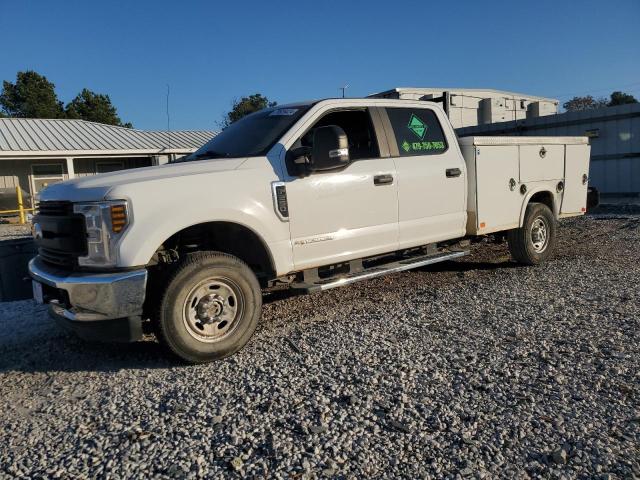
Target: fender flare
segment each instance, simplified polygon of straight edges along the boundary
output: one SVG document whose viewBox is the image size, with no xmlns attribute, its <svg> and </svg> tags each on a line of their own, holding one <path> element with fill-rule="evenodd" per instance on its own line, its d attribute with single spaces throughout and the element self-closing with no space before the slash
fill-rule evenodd
<svg viewBox="0 0 640 480">
<path fill-rule="evenodd" d="M 179 229 L 167 237 L 156 247 L 155 254 L 160 246 L 164 244 L 165 242 L 178 233 L 189 228 L 201 225 L 216 223 L 222 223 L 234 225 L 241 227 L 252 233 L 262 246 L 267 255 L 271 269 L 275 272 L 276 270 L 274 257 L 268 243 L 264 239 L 264 237 L 253 228 L 243 223 L 236 220 L 210 220 L 212 221 L 197 222 Z M 150 261 L 154 254 L 147 260 L 147 264 Z"/>
<path fill-rule="evenodd" d="M 552 199 L 552 213 L 554 218 L 558 219 L 558 204 L 555 193 L 550 190 L 548 186 L 544 185 L 533 188 L 531 191 L 527 191 L 522 204 L 519 218 L 518 227 L 522 227 L 524 223 L 524 219 L 526 212 L 527 207 L 530 202 L 532 197 L 537 194 L 542 192 L 550 194 Z"/>
<path fill-rule="evenodd" d="M 138 248 L 135 254 L 137 261 L 133 262 L 137 265 L 147 265 L 159 247 L 176 234 L 188 228 L 206 224 L 219 223 L 234 224 L 252 233 L 261 244 L 265 251 L 271 268 L 276 272 L 277 262 L 274 253 L 266 240 L 264 235 L 260 233 L 258 229 L 259 225 L 251 225 L 239 218 L 229 219 L 223 215 L 219 216 L 214 216 L 213 219 L 202 219 L 198 221 L 186 222 L 182 222 L 172 225 L 174 228 L 159 228 L 153 232 L 147 232 L 150 242 L 146 242 L 145 249 Z M 123 243 L 127 241 L 127 236 L 124 237 Z M 118 247 L 122 249 L 122 242 Z M 159 230 L 165 230 L 161 234 Z M 251 221 L 251 218 L 246 219 Z"/>
</svg>

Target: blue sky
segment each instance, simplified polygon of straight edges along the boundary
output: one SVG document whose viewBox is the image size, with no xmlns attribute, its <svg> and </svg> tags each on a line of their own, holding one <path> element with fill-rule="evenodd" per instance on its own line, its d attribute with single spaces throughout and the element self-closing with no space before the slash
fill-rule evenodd
<svg viewBox="0 0 640 480">
<path fill-rule="evenodd" d="M 615 88 L 640 96 L 640 0 L 426 1 L 253 1 L 60 1 L 0 0 L 0 30 L 4 39 L 0 54 L 0 79 L 14 81 L 18 70 L 34 69 L 55 83 L 61 100 L 67 102 L 84 87 L 110 95 L 122 119 L 142 129 L 166 129 L 165 97 L 168 83 L 170 87 L 171 129 L 214 129 L 234 98 L 259 92 L 280 103 L 313 98 L 338 96 L 338 87 L 349 83 L 348 96 L 361 96 L 398 86 L 445 86 L 504 89 L 565 99 L 574 95 L 605 96 Z"/>
</svg>

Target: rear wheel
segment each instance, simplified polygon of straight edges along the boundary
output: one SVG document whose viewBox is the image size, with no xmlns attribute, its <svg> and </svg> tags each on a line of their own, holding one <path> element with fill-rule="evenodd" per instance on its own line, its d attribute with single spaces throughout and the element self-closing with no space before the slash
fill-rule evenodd
<svg viewBox="0 0 640 480">
<path fill-rule="evenodd" d="M 158 335 L 160 340 L 169 350 L 182 359 L 191 363 L 202 363 L 226 357 L 238 351 L 248 342 L 255 330 L 261 311 L 261 290 L 257 279 L 249 267 L 239 259 L 227 254 L 216 252 L 198 252 L 187 255 L 177 268 L 167 283 L 160 305 L 158 319 Z"/>
<path fill-rule="evenodd" d="M 540 203 L 530 203 L 527 207 L 524 220 L 522 227 L 508 231 L 508 242 L 510 251 L 513 259 L 520 263 L 528 265 L 536 265 L 541 263 L 551 256 L 555 247 L 556 239 L 556 224 L 554 216 L 548 206 Z"/>
</svg>

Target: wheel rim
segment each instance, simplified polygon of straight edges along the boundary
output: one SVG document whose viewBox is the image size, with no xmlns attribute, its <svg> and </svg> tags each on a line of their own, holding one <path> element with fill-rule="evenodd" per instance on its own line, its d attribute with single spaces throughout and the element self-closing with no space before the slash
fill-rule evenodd
<svg viewBox="0 0 640 480">
<path fill-rule="evenodd" d="M 536 253 L 541 253 L 547 248 L 548 242 L 548 227 L 546 222 L 543 217 L 538 217 L 532 222 L 531 233 L 531 240 L 533 248 Z"/>
<path fill-rule="evenodd" d="M 210 343 L 221 341 L 235 329 L 244 312 L 245 300 L 241 290 L 236 283 L 227 278 L 219 277 L 212 277 L 202 281 L 192 288 L 186 297 L 183 310 L 183 322 L 190 335 L 200 341 Z"/>
</svg>

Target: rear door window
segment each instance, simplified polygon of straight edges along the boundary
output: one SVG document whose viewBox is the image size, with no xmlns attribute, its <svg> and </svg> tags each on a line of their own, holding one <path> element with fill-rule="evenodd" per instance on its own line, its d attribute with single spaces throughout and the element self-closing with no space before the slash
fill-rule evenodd
<svg viewBox="0 0 640 480">
<path fill-rule="evenodd" d="M 435 113 L 431 109 L 411 108 L 385 108 L 386 112 L 390 120 L 400 156 L 433 155 L 439 154 L 445 152 L 448 147 L 444 133 Z"/>
</svg>

